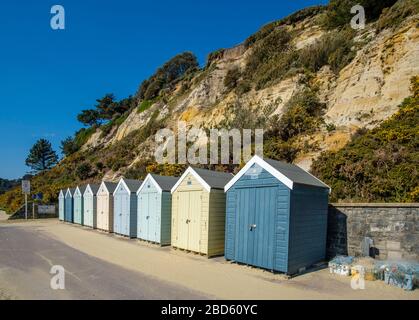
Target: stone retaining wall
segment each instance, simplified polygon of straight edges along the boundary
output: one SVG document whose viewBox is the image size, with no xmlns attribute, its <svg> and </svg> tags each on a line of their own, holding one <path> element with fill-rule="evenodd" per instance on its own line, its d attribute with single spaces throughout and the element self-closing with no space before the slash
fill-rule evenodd
<svg viewBox="0 0 419 320">
<path fill-rule="evenodd" d="M 338 254 L 358 256 L 362 254 L 361 243 L 365 237 L 369 237 L 374 241 L 371 252 L 372 255 L 379 259 L 399 260 L 402 259 L 419 261 L 419 204 L 387 203 L 384 204 L 364 203 L 358 204 L 333 204 L 329 205 L 327 248 L 328 257 L 331 258 Z"/>
</svg>

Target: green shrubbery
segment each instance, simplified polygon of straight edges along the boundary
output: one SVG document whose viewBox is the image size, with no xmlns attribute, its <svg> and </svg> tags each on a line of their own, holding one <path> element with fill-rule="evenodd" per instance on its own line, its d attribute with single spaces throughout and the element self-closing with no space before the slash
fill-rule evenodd
<svg viewBox="0 0 419 320">
<path fill-rule="evenodd" d="M 151 100 L 157 97 L 162 89 L 173 89 L 174 84 L 184 75 L 197 69 L 199 65 L 196 56 L 190 52 L 186 52 L 176 56 L 167 62 L 160 68 L 148 79 L 142 82 L 137 93 L 137 101 L 147 100 Z"/>
<path fill-rule="evenodd" d="M 379 31 L 388 28 L 394 28 L 401 24 L 407 17 L 414 15 L 419 13 L 419 1 L 415 0 L 400 0 L 390 8 L 385 8 L 382 13 L 377 23 L 377 28 Z"/>
<path fill-rule="evenodd" d="M 336 152 L 325 152 L 313 164 L 312 172 L 332 187 L 331 201 L 338 201 L 343 200 L 347 201 L 390 202 L 419 202 L 419 78 L 415 77 L 412 81 L 413 96 L 405 100 L 396 114 L 373 130 L 366 130 L 357 133 L 346 147 Z"/>
<path fill-rule="evenodd" d="M 241 73 L 238 67 L 234 67 L 236 68 L 229 69 L 224 79 L 224 85 L 228 91 L 229 91 L 235 88 L 237 85 L 241 76 Z"/>
<path fill-rule="evenodd" d="M 153 101 L 147 100 L 143 100 L 138 107 L 138 113 L 144 112 L 145 111 L 150 108 L 153 104 Z"/>
<path fill-rule="evenodd" d="M 207 58 L 206 68 L 208 68 L 215 60 L 220 59 L 223 55 L 225 51 L 225 49 L 219 49 L 215 51 L 210 53 Z"/>
<path fill-rule="evenodd" d="M 82 163 L 77 167 L 76 172 L 75 171 L 77 177 L 81 180 L 85 180 L 89 178 L 92 174 L 92 166 L 88 163 Z"/>
<path fill-rule="evenodd" d="M 322 22 L 325 27 L 329 29 L 332 29 L 344 26 L 349 25 L 350 22 L 354 14 L 350 12 L 351 8 L 356 5 L 360 5 L 365 8 L 366 21 L 371 22 L 378 19 L 384 8 L 392 7 L 398 0 L 331 0 L 326 9 Z"/>
<path fill-rule="evenodd" d="M 312 45 L 300 50 L 296 50 L 291 43 L 292 36 L 288 30 L 284 27 L 277 26 L 272 30 L 269 29 L 273 26 L 267 27 L 270 31 L 261 31 L 260 37 L 258 41 L 254 43 L 252 51 L 248 59 L 247 65 L 240 81 L 235 81 L 230 77 L 228 80 L 229 88 L 236 87 L 241 87 L 241 92 L 247 92 L 251 88 L 251 84 L 255 84 L 257 90 L 262 89 L 279 81 L 285 78 L 307 70 L 311 72 L 316 72 L 325 65 L 330 65 L 333 71 L 337 73 L 354 58 L 355 52 L 352 48 L 354 44 L 353 42 L 354 32 L 351 28 L 344 28 L 327 33 Z M 242 83 L 246 83 L 246 89 L 247 91 L 243 90 Z"/>
<path fill-rule="evenodd" d="M 328 33 L 315 42 L 315 43 L 300 51 L 299 56 L 299 64 L 309 70 L 315 72 L 325 65 L 330 65 L 333 71 L 337 73 L 353 59 L 355 55 L 355 52 L 351 50 L 353 43 L 354 31 L 350 28 L 345 28 L 345 29 Z"/>
<path fill-rule="evenodd" d="M 322 12 L 326 8 L 323 6 L 311 6 L 313 7 L 308 7 L 298 11 L 280 20 L 269 23 L 264 26 L 257 32 L 246 39 L 244 45 L 248 48 L 260 40 L 264 39 L 279 27 L 285 25 L 291 25 L 308 18 L 316 15 Z"/>
<path fill-rule="evenodd" d="M 298 139 L 301 135 L 314 132 L 318 129 L 323 121 L 322 116 L 325 108 L 325 104 L 320 102 L 315 92 L 311 89 L 307 87 L 293 96 L 284 107 L 284 112 L 281 117 L 275 116 L 269 119 L 268 129 L 265 133 L 264 138 L 265 138 L 264 149 L 265 156 L 277 160 L 283 160 L 289 162 L 293 161 L 301 150 L 301 147 L 297 145 Z"/>
<path fill-rule="evenodd" d="M 273 124 L 267 135 L 280 137 L 283 141 L 287 141 L 299 135 L 312 132 L 318 129 L 323 120 L 322 116 L 325 108 L 325 104 L 320 102 L 315 92 L 309 88 L 307 88 L 296 94 L 288 101 L 284 107 L 285 111 L 281 118 Z"/>
</svg>

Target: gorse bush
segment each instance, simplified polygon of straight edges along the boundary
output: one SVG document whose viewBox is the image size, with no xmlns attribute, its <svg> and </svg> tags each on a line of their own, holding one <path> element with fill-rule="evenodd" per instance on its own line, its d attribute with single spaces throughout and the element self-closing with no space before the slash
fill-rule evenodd
<svg viewBox="0 0 419 320">
<path fill-rule="evenodd" d="M 323 153 L 313 164 L 312 170 L 315 175 L 331 186 L 332 190 L 331 201 L 414 202 L 419 201 L 419 78 L 415 77 L 412 81 L 413 95 L 402 103 L 398 112 L 375 129 L 363 131 L 352 137 L 351 141 L 342 149 L 336 152 L 329 151 Z"/>
<path fill-rule="evenodd" d="M 283 141 L 287 141 L 294 137 L 295 137 L 304 133 L 309 133 L 318 129 L 323 120 L 322 116 L 325 108 L 325 104 L 320 102 L 315 92 L 309 88 L 307 88 L 296 94 L 288 101 L 284 107 L 285 111 L 281 118 L 276 121 L 272 121 L 272 124 L 266 134 L 265 137 L 280 137 Z"/>
<path fill-rule="evenodd" d="M 294 161 L 300 150 L 293 141 L 285 141 L 278 137 L 271 137 L 264 140 L 264 156 L 268 158 L 281 161 L 285 161 L 291 163 Z"/>
</svg>

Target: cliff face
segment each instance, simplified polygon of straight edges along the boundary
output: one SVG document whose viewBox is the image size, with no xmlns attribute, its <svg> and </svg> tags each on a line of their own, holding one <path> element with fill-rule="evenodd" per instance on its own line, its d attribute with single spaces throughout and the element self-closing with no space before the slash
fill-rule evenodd
<svg viewBox="0 0 419 320">
<path fill-rule="evenodd" d="M 317 132 L 308 134 L 300 139 L 317 144 L 316 150 L 300 151 L 294 162 L 309 170 L 312 159 L 317 157 L 321 151 L 341 148 L 358 128 L 373 128 L 396 112 L 398 106 L 409 94 L 410 79 L 419 73 L 419 33 L 416 15 L 410 17 L 394 30 L 388 29 L 378 32 L 374 24 L 368 25 L 366 29 L 358 31 L 354 39 L 354 59 L 336 74 L 327 64 L 312 75 L 311 83 L 316 86 L 319 99 L 326 104 L 324 119 L 325 123 L 335 126 L 335 130 L 329 132 L 323 127 L 318 128 Z M 186 93 L 180 94 L 175 90 L 163 101 L 158 101 L 147 111 L 139 113 L 135 108 L 118 128 L 114 128 L 106 137 L 99 138 L 99 133 L 93 135 L 83 148 L 107 146 L 118 143 L 131 133 L 144 127 L 153 113 L 158 109 L 160 119 L 166 119 L 164 126 L 175 130 L 177 121 L 186 121 L 190 126 L 207 128 L 217 126 L 232 114 L 231 104 L 239 103 L 241 107 L 256 113 L 271 105 L 271 115 L 282 115 L 289 99 L 306 85 L 300 80 L 306 76 L 303 72 L 297 72 L 257 91 L 254 87 L 249 92 L 240 94 L 226 90 L 225 79 L 228 71 L 236 68 L 243 72 L 254 47 L 247 48 L 244 44 L 233 48 L 224 50 L 218 56 L 206 69 L 197 73 L 192 80 L 192 87 Z M 316 17 L 311 17 L 285 27 L 293 34 L 292 43 L 297 51 L 312 45 L 328 32 L 318 25 Z M 146 152 L 142 145 L 137 145 L 140 155 L 133 160 L 133 164 L 141 158 L 152 157 L 152 152 Z M 154 137 L 150 136 L 147 142 L 150 146 L 147 150 L 152 151 L 154 147 L 153 142 Z M 113 171 L 106 176 L 116 176 Z"/>
</svg>

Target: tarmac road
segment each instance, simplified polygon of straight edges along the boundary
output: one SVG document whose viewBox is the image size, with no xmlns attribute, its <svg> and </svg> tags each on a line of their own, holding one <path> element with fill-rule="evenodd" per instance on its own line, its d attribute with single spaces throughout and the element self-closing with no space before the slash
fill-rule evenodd
<svg viewBox="0 0 419 320">
<path fill-rule="evenodd" d="M 151 276 L 129 270 L 88 255 L 70 247 L 63 243 L 33 229 L 9 225 L 0 225 L 0 299 L 110 299 L 205 299 L 209 297 L 184 287 L 157 279 Z M 53 290 L 50 285 L 51 279 L 54 275 L 50 272 L 52 265 L 62 265 L 65 269 L 65 290 Z"/>
</svg>

